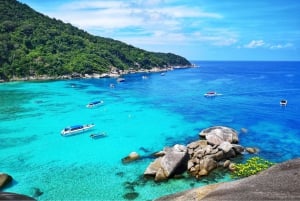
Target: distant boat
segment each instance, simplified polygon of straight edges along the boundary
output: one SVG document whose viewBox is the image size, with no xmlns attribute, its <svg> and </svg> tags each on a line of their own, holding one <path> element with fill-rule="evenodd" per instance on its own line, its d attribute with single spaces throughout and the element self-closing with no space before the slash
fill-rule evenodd
<svg viewBox="0 0 300 201">
<path fill-rule="evenodd" d="M 87 131 L 88 130 L 94 127 L 96 125 L 92 124 L 86 124 L 84 125 L 76 125 L 64 128 L 61 132 L 61 135 L 64 136 L 68 136 L 76 134 Z"/>
<path fill-rule="evenodd" d="M 204 94 L 205 97 L 214 97 L 219 95 L 223 95 L 222 94 L 218 94 L 218 93 L 214 91 L 210 91 Z"/>
<path fill-rule="evenodd" d="M 123 78 L 119 78 L 118 77 L 117 82 L 124 82 L 126 80 Z"/>
<path fill-rule="evenodd" d="M 280 105 L 282 106 L 286 106 L 287 104 L 287 100 L 284 99 L 280 101 Z"/>
<path fill-rule="evenodd" d="M 100 100 L 102 101 L 97 101 L 91 102 L 86 105 L 86 107 L 90 108 L 102 105 L 104 102 L 105 101 Z"/>
<path fill-rule="evenodd" d="M 159 75 L 164 76 L 165 76 L 165 73 L 162 73 Z"/>
<path fill-rule="evenodd" d="M 101 138 L 106 136 L 106 133 L 101 133 L 97 134 L 92 134 L 89 136 L 93 139 L 96 139 Z"/>
</svg>

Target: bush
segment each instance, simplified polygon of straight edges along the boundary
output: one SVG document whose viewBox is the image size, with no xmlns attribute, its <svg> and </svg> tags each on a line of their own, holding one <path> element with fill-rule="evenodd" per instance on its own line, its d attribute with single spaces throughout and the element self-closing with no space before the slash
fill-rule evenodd
<svg viewBox="0 0 300 201">
<path fill-rule="evenodd" d="M 231 177 L 235 178 L 239 178 L 246 177 L 256 174 L 266 169 L 267 169 L 273 165 L 274 165 L 274 163 L 266 160 L 259 157 L 253 157 L 249 159 L 244 163 L 236 164 L 235 167 L 234 171 L 231 173 Z"/>
</svg>

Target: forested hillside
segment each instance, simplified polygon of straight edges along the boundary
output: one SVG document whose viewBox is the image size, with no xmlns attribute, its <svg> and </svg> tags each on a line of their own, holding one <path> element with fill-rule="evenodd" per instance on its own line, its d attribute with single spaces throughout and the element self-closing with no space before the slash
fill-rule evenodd
<svg viewBox="0 0 300 201">
<path fill-rule="evenodd" d="M 138 68 L 151 68 L 156 66 L 160 67 L 172 65 L 191 65 L 185 58 L 169 53 L 152 53 L 112 39 L 94 36 L 69 24 L 56 19 L 52 19 L 35 11 L 26 5 L 14 0 L 0 0 L 0 79 L 8 80 L 14 77 L 39 76 L 40 75 L 57 76 L 64 75 L 76 72 L 81 74 L 88 73 L 101 73 L 108 72 L 111 67 L 115 67 L 119 69 Z"/>
</svg>

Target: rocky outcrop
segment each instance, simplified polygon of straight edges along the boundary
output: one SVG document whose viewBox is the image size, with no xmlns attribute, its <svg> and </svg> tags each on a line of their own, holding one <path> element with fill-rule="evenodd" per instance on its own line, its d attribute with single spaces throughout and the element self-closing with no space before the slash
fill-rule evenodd
<svg viewBox="0 0 300 201">
<path fill-rule="evenodd" d="M 9 175 L 5 173 L 0 173 L 0 189 L 4 188 L 5 186 L 12 182 L 13 178 Z"/>
<path fill-rule="evenodd" d="M 205 186 L 206 187 L 196 188 L 188 191 L 177 193 L 172 195 L 161 197 L 155 201 L 180 201 L 184 200 L 203 201 L 235 200 L 244 200 L 248 201 L 257 200 L 299 200 L 300 196 L 300 159 L 295 159 L 279 164 L 275 165 L 268 169 L 256 175 L 251 176 L 247 178 L 242 179 L 235 181 L 216 184 Z"/>
<path fill-rule="evenodd" d="M 239 139 L 238 138 L 237 130 L 236 132 L 234 129 L 222 126 L 215 126 L 213 127 L 212 127 L 202 130 L 199 134 L 200 137 L 205 137 L 203 138 L 207 139 L 208 143 L 214 145 L 218 145 L 225 141 L 229 142 L 230 143 L 238 143 Z"/>
<path fill-rule="evenodd" d="M 27 200 L 36 201 L 35 199 L 25 195 L 13 193 L 5 192 L 0 192 L 0 200 L 5 200 L 9 201 L 10 200 L 15 201 L 19 200 L 20 201 Z"/>
<path fill-rule="evenodd" d="M 239 145 L 233 145 L 229 142 L 225 141 L 218 145 L 213 145 L 208 144 L 208 140 L 198 140 L 187 145 L 189 155 L 188 168 L 188 172 L 195 177 L 198 178 L 209 174 L 209 172 L 218 167 L 219 162 L 235 157 L 237 155 L 241 154 L 244 149 Z M 227 161 L 226 167 L 228 167 L 230 162 Z"/>
<path fill-rule="evenodd" d="M 244 152 L 245 149 L 241 145 L 235 144 L 239 141 L 237 132 L 233 129 L 222 126 L 216 126 L 205 129 L 200 132 L 200 137 L 206 139 L 192 142 L 186 146 L 180 145 L 176 145 L 171 148 L 166 148 L 157 155 L 158 157 L 155 161 L 150 164 L 144 173 L 144 175 L 149 176 L 149 175 L 154 176 L 156 181 L 161 181 L 171 177 L 174 175 L 175 170 L 181 169 L 183 171 L 186 169 L 188 173 L 198 179 L 203 176 L 208 175 L 211 171 L 220 166 L 227 168 L 233 168 L 233 166 L 229 160 Z M 184 168 L 177 168 L 181 166 Z"/>
<path fill-rule="evenodd" d="M 186 166 L 188 158 L 187 149 L 184 145 L 176 145 L 172 147 L 166 147 L 163 152 L 165 153 L 164 155 L 158 158 L 148 166 L 144 173 L 145 176 L 153 176 L 155 181 L 163 181 L 177 174 L 181 174 L 186 171 Z"/>
</svg>

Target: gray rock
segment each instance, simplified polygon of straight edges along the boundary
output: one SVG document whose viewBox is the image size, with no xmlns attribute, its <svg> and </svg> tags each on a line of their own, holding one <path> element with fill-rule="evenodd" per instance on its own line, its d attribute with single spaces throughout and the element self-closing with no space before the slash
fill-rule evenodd
<svg viewBox="0 0 300 201">
<path fill-rule="evenodd" d="M 234 129 L 222 126 L 215 126 L 213 127 L 212 127 L 202 130 L 199 135 L 205 137 L 209 144 L 218 145 L 219 145 L 223 142 L 226 141 L 230 143 L 238 143 L 238 136 L 237 131 L 234 130 Z"/>
<path fill-rule="evenodd" d="M 153 156 L 158 157 L 164 156 L 165 154 L 165 152 L 164 151 L 161 151 L 154 153 Z"/>
<path fill-rule="evenodd" d="M 203 148 L 207 146 L 207 140 L 197 140 L 199 141 L 195 141 L 187 145 L 188 149 L 189 148 L 195 149 L 200 146 L 201 147 Z"/>
<path fill-rule="evenodd" d="M 155 176 L 154 180 L 160 182 L 158 181 L 163 181 L 167 179 L 168 179 L 168 177 L 166 173 L 163 168 L 159 168 Z"/>
<path fill-rule="evenodd" d="M 225 141 L 221 143 L 218 148 L 221 150 L 222 150 L 226 153 L 230 151 L 233 147 L 234 146 L 230 143 L 226 141 Z"/>
<path fill-rule="evenodd" d="M 231 149 L 226 153 L 224 153 L 224 158 L 227 159 L 236 157 L 236 152 L 232 149 Z"/>
<path fill-rule="evenodd" d="M 200 148 L 198 149 L 196 149 L 192 155 L 192 156 L 196 157 L 201 158 L 205 155 L 205 150 Z"/>
<path fill-rule="evenodd" d="M 5 187 L 7 185 L 11 183 L 13 179 L 12 178 L 11 176 L 5 173 L 0 173 L 0 189 Z"/>
<path fill-rule="evenodd" d="M 25 195 L 13 193 L 7 192 L 0 192 L 0 200 L 4 200 L 9 201 L 9 200 L 16 201 L 18 200 L 19 201 L 27 200 L 36 201 L 35 199 Z"/>
<path fill-rule="evenodd" d="M 254 154 L 260 151 L 258 150 L 260 149 L 252 147 L 249 147 L 245 148 L 246 151 L 251 154 Z"/>
<path fill-rule="evenodd" d="M 238 156 L 238 154 L 242 154 L 245 150 L 246 149 L 242 146 L 237 144 L 232 144 L 233 148 L 233 149 L 236 153 Z"/>
<path fill-rule="evenodd" d="M 197 141 L 195 141 L 187 145 L 187 148 L 190 149 L 195 149 L 200 146 L 199 142 L 201 141 L 199 140 Z"/>
<path fill-rule="evenodd" d="M 230 171 L 234 171 L 236 168 L 236 167 L 235 163 L 230 163 L 228 167 L 228 168 Z"/>
<path fill-rule="evenodd" d="M 207 157 L 195 162 L 196 158 L 189 160 L 188 164 L 188 169 L 189 173 L 197 178 L 199 178 L 202 176 L 207 175 L 214 169 L 218 166 L 217 162 L 211 158 Z"/>
<path fill-rule="evenodd" d="M 152 162 L 150 164 L 146 169 L 144 173 L 145 176 L 155 176 L 158 171 L 161 167 L 161 161 L 162 157 L 160 157 L 156 159 Z"/>
<path fill-rule="evenodd" d="M 186 163 L 188 158 L 187 151 L 186 147 L 182 145 L 175 145 L 173 148 L 169 149 L 166 151 L 166 155 L 162 157 L 161 163 L 161 167 L 162 167 L 167 177 L 169 177 L 176 173 L 176 169 L 180 167 L 183 163 Z"/>
<path fill-rule="evenodd" d="M 224 168 L 230 167 L 229 166 L 231 162 L 230 160 L 226 160 L 223 165 Z"/>
<path fill-rule="evenodd" d="M 214 160 L 210 158 L 205 158 L 201 161 L 200 162 L 200 170 L 198 174 L 200 176 L 208 175 L 209 171 L 210 172 L 217 167 L 217 162 Z"/>
<path fill-rule="evenodd" d="M 156 181 L 161 181 L 169 178 L 174 176 L 176 174 L 180 174 L 186 171 L 188 158 L 187 149 L 184 145 L 175 145 L 172 147 L 167 147 L 164 149 L 165 155 L 161 157 L 158 158 L 148 166 L 144 173 L 145 176 L 150 175 L 154 176 Z"/>
<path fill-rule="evenodd" d="M 211 145 L 207 145 L 204 149 L 204 154 L 206 155 L 211 154 L 212 150 L 213 150 Z"/>
<path fill-rule="evenodd" d="M 196 164 L 193 160 L 189 160 L 187 166 L 188 171 L 189 170 Z"/>
<path fill-rule="evenodd" d="M 122 159 L 122 163 L 128 163 L 136 160 L 140 158 L 139 154 L 135 152 L 131 152 L 130 154 Z"/>
<path fill-rule="evenodd" d="M 205 157 L 215 159 L 213 160 L 219 161 L 225 158 L 224 156 L 224 152 L 222 151 L 218 151 L 217 153 L 210 155 L 205 156 Z"/>
</svg>

